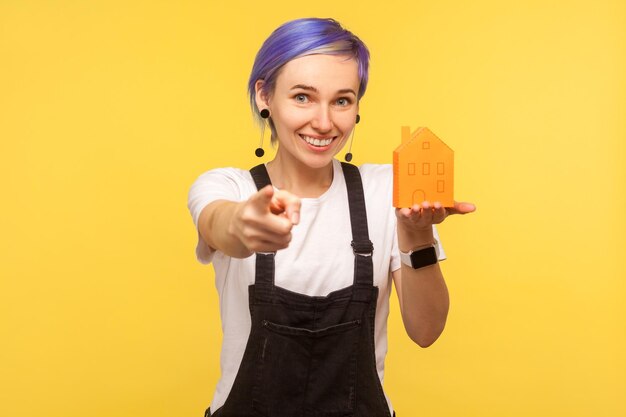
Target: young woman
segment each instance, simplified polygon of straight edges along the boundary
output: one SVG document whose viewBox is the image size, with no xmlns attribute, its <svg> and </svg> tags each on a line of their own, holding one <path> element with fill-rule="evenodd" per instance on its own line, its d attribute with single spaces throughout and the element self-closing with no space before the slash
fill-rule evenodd
<svg viewBox="0 0 626 417">
<path fill-rule="evenodd" d="M 395 286 L 408 336 L 423 348 L 435 342 L 445 326 L 449 303 L 447 289 L 437 261 L 445 258 L 434 227 L 449 215 L 472 212 L 474 205 L 458 202 L 454 208 L 443 208 L 437 201 L 400 209 L 392 208 L 392 168 L 388 165 L 364 165 L 358 168 L 335 160 L 359 121 L 359 102 L 367 87 L 369 52 L 363 42 L 332 19 L 310 19 L 291 20 L 274 31 L 258 51 L 248 85 L 253 112 L 270 128 L 277 151 L 274 160 L 249 170 L 230 168 L 215 169 L 202 174 L 191 187 L 188 206 L 198 230 L 197 256 L 201 263 L 214 263 L 224 337 L 221 353 L 221 377 L 206 416 L 233 417 L 260 416 L 347 416 L 390 417 L 395 413 L 382 388 L 387 341 L 386 328 L 392 279 Z"/>
</svg>

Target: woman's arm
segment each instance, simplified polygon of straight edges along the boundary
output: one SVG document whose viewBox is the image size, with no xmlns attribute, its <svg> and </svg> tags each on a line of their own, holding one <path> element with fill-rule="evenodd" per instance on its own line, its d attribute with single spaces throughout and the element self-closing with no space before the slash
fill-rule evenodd
<svg viewBox="0 0 626 417">
<path fill-rule="evenodd" d="M 441 270 L 438 264 L 431 265 L 418 269 L 402 264 L 401 268 L 393 272 L 392 275 L 399 299 L 402 317 L 405 328 L 410 338 L 421 347 L 427 347 L 436 341 L 444 329 L 449 308 L 449 294 Z M 475 211 L 475 206 L 468 203 L 456 203 L 454 208 L 444 208 L 436 202 L 433 208 L 429 203 L 425 203 L 421 206 L 416 205 L 409 209 L 396 209 L 399 251 L 406 252 L 430 246 L 435 242 L 431 225 L 441 223 L 449 214 L 465 214 Z"/>
<path fill-rule="evenodd" d="M 251 196 L 248 200 L 240 202 L 217 200 L 207 205 L 202 211 L 198 219 L 198 227 L 200 235 L 209 246 L 235 258 L 245 258 L 256 252 L 271 252 L 286 248 L 291 240 L 291 228 L 299 222 L 300 199 L 292 194 L 285 191 L 274 192 L 273 186 L 269 185 Z"/>
</svg>

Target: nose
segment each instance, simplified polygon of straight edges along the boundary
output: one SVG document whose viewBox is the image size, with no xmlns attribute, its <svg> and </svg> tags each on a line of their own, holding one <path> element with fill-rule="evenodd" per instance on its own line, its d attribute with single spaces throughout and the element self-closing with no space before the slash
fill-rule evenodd
<svg viewBox="0 0 626 417">
<path fill-rule="evenodd" d="M 334 126 L 332 121 L 331 112 L 328 106 L 321 105 L 317 110 L 311 122 L 312 127 L 316 130 L 320 132 L 329 132 Z"/>
</svg>

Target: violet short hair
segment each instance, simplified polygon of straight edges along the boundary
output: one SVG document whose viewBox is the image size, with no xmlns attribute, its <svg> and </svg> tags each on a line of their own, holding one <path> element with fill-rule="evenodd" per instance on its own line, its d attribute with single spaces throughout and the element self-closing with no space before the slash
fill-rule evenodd
<svg viewBox="0 0 626 417">
<path fill-rule="evenodd" d="M 255 84 L 257 80 L 264 80 L 263 89 L 270 94 L 274 90 L 276 79 L 284 65 L 293 59 L 307 55 L 320 54 L 349 55 L 358 62 L 358 73 L 360 81 L 358 99 L 364 95 L 367 86 L 369 65 L 369 52 L 365 44 L 356 36 L 342 27 L 340 23 L 330 18 L 303 18 L 284 23 L 273 32 L 265 41 L 258 52 L 255 59 L 248 83 L 248 92 L 253 113 L 259 122 L 263 123 L 255 101 Z M 270 125 L 273 134 L 272 139 L 276 136 L 270 120 Z"/>
</svg>

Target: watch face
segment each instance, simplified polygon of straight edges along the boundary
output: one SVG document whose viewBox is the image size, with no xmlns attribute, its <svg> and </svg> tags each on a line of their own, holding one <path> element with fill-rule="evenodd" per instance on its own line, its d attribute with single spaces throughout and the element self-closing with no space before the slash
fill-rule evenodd
<svg viewBox="0 0 626 417">
<path fill-rule="evenodd" d="M 411 258 L 412 268 L 416 269 L 435 264 L 438 260 L 435 248 L 433 246 L 416 251 L 412 252 L 410 256 Z"/>
</svg>

